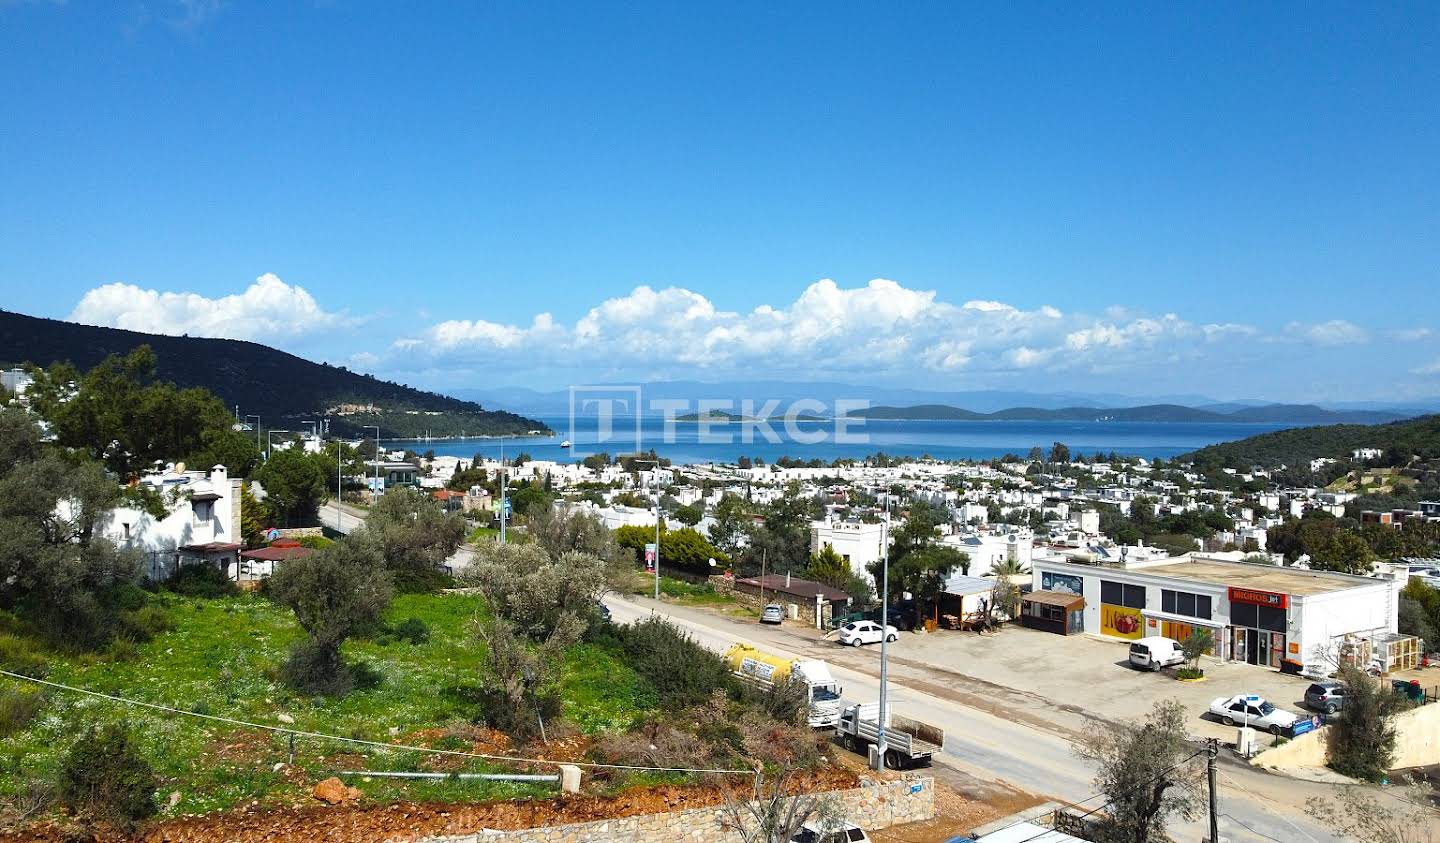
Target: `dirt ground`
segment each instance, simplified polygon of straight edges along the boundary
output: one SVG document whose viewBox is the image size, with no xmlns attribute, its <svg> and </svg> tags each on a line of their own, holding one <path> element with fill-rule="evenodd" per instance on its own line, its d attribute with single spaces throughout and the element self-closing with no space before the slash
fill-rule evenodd
<svg viewBox="0 0 1440 843">
<path fill-rule="evenodd" d="M 979 779 L 948 767 L 936 766 L 921 773 L 935 776 L 936 816 L 928 821 L 897 826 L 868 833 L 874 843 L 938 843 L 956 835 L 967 835 L 976 828 L 1035 806 L 1046 800 L 999 783 Z"/>
<path fill-rule="evenodd" d="M 465 834 L 484 828 L 507 830 L 557 825 L 698 808 L 721 803 L 721 794 L 713 788 L 698 786 L 657 786 L 632 789 L 613 797 L 577 796 L 476 804 L 431 804 L 397 803 L 385 805 L 318 806 L 272 810 L 241 811 L 157 822 L 129 834 L 110 829 L 82 830 L 71 824 L 50 822 L 19 832 L 0 832 L 0 843 L 72 843 L 79 840 L 88 843 L 291 843 L 372 843 L 377 840 Z M 856 787 L 859 779 L 853 771 L 839 768 L 821 771 L 797 783 L 803 789 L 834 790 Z"/>
</svg>

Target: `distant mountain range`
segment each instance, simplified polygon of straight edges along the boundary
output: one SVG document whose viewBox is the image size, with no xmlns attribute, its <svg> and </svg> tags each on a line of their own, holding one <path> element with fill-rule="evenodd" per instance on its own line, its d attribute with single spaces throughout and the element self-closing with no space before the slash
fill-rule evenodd
<svg viewBox="0 0 1440 843">
<path fill-rule="evenodd" d="M 1109 421 L 1142 422 L 1204 422 L 1324 424 L 1374 424 L 1399 420 L 1406 417 L 1395 413 L 1359 410 L 1334 411 L 1313 405 L 1294 405 L 1272 404 L 1219 411 L 1171 404 L 1161 404 L 1116 408 L 1072 407 L 1053 409 L 1034 407 L 1015 407 L 988 413 L 976 412 L 953 406 L 932 404 L 906 407 L 879 406 L 847 413 L 848 417 L 874 419 L 917 420 Z"/>
<path fill-rule="evenodd" d="M 647 411 L 660 416 L 660 410 L 648 411 L 651 401 L 687 401 L 696 412 L 700 401 L 732 401 L 726 411 L 741 414 L 743 401 L 750 400 L 753 414 L 761 415 L 766 401 L 780 402 L 772 415 L 784 415 L 790 403 L 812 398 L 833 409 L 837 401 L 870 401 L 871 409 L 937 406 L 983 415 L 996 412 L 1043 411 L 1080 412 L 1076 418 L 1094 418 L 1085 414 L 1100 409 L 1135 409 L 1153 406 L 1173 406 L 1220 415 L 1265 408 L 1307 408 L 1298 415 L 1291 409 L 1249 418 L 1227 418 L 1220 421 L 1292 421 L 1297 417 L 1307 422 L 1354 421 L 1358 418 L 1378 421 L 1415 416 L 1440 411 L 1440 397 L 1407 402 L 1327 402 L 1299 405 L 1249 398 L 1223 402 L 1206 395 L 1118 395 L 1114 393 L 1065 392 L 1026 392 L 991 389 L 963 392 L 946 392 L 829 382 L 789 382 L 785 380 L 737 380 L 721 383 L 705 383 L 698 380 L 665 380 L 661 382 L 608 385 L 612 388 L 639 389 Z M 539 391 L 518 386 L 496 386 L 492 388 L 451 388 L 452 395 L 535 415 L 563 415 L 570 411 L 570 390 Z M 1335 418 L 1314 411 L 1366 411 L 1378 415 Z M 1191 419 L 1175 418 L 1167 421 L 1216 421 L 1209 416 L 1195 416 Z M 805 414 L 826 415 L 811 408 L 801 408 Z M 962 415 L 944 415 L 931 418 L 967 418 Z M 591 388 L 577 388 L 576 396 Z"/>
<path fill-rule="evenodd" d="M 124 354 L 141 345 L 149 345 L 157 356 L 157 377 L 184 387 L 203 387 L 217 394 L 227 407 L 238 408 L 239 414 L 259 414 L 263 427 L 299 429 L 299 420 L 314 420 L 330 408 L 353 405 L 345 414 L 331 415 L 331 428 L 338 433 L 359 435 L 366 426 L 379 425 L 385 437 L 444 436 L 464 433 L 479 435 L 521 434 L 546 428 L 544 423 L 508 412 L 488 410 L 478 403 L 385 381 L 340 367 L 317 363 L 256 343 L 236 340 L 157 335 L 85 325 L 0 311 L 0 365 L 6 367 L 28 363 L 44 367 L 66 360 L 84 372 L 112 354 Z"/>
</svg>

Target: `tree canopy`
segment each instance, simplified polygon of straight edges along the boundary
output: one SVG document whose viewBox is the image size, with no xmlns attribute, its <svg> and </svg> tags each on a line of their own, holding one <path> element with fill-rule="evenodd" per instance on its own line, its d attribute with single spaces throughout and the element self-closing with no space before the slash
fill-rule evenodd
<svg viewBox="0 0 1440 843">
<path fill-rule="evenodd" d="M 26 394 L 33 409 L 48 422 L 58 444 L 88 455 L 122 477 L 138 474 L 159 462 L 184 461 L 203 469 L 220 463 L 236 476 L 247 475 L 259 461 L 259 451 L 251 437 L 233 429 L 234 417 L 214 394 L 200 387 L 182 388 L 156 379 L 156 358 L 149 346 L 139 346 L 124 356 L 112 355 L 83 375 L 68 363 L 58 363 L 38 373 Z"/>
</svg>

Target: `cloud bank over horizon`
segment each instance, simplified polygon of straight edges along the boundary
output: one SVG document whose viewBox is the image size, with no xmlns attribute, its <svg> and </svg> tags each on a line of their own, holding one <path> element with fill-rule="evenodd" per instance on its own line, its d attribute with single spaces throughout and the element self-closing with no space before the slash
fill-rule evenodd
<svg viewBox="0 0 1440 843">
<path fill-rule="evenodd" d="M 1205 383 L 1226 384 L 1242 366 L 1257 369 L 1345 353 L 1376 342 L 1415 347 L 1420 356 L 1408 374 L 1426 379 L 1435 373 L 1423 348 L 1437 339 L 1428 327 L 1371 329 L 1340 318 L 1313 323 L 1289 322 L 1268 327 L 1246 322 L 1211 322 L 1111 305 L 1092 314 L 1045 305 L 1027 309 L 988 297 L 948 302 L 935 291 L 915 289 L 882 277 L 848 289 L 827 278 L 812 282 L 790 302 L 760 303 L 745 311 L 724 310 L 702 293 L 679 286 L 656 288 L 644 285 L 592 305 L 571 322 L 545 310 L 520 323 L 481 318 L 386 320 L 397 325 L 392 336 L 365 337 L 382 342 L 377 351 L 364 351 L 342 330 L 367 320 L 324 308 L 307 290 L 267 273 L 239 292 L 214 298 L 191 292 L 163 292 L 121 282 L 89 290 L 70 314 L 70 321 L 158 333 L 288 342 L 331 334 L 330 359 L 381 375 L 404 377 L 434 385 L 471 385 L 476 377 L 501 371 L 520 382 L 572 383 L 604 378 L 641 381 L 685 378 L 886 379 L 908 386 L 1049 388 L 1106 382 L 1136 390 L 1205 389 Z"/>
</svg>

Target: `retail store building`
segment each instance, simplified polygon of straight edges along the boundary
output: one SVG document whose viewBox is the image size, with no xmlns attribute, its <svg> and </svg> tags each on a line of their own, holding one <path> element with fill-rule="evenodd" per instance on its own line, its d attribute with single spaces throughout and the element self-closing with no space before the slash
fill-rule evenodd
<svg viewBox="0 0 1440 843">
<path fill-rule="evenodd" d="M 1096 563 L 1070 558 L 1037 558 L 1031 563 L 1035 591 L 1069 593 L 1083 598 L 1083 631 L 1124 641 L 1157 635 L 1183 641 L 1194 629 L 1210 629 L 1215 642 L 1214 657 L 1279 669 L 1322 668 L 1347 640 L 1364 640 L 1396 631 L 1401 579 L 1375 578 L 1187 556 L 1132 563 Z"/>
</svg>

